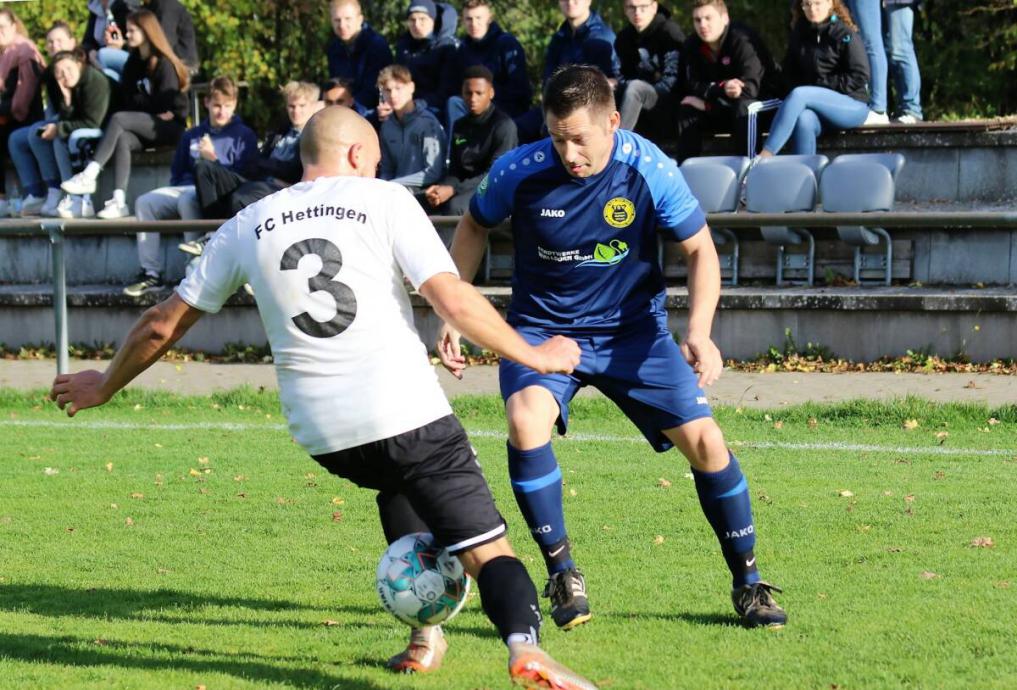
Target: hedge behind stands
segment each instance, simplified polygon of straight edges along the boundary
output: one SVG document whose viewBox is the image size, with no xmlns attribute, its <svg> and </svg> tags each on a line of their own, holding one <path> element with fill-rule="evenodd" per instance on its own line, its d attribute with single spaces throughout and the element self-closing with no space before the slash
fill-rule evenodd
<svg viewBox="0 0 1017 690">
<path fill-rule="evenodd" d="M 181 0 L 194 16 L 204 79 L 224 72 L 251 83 L 251 91 L 244 95 L 243 114 L 259 129 L 283 111 L 273 89 L 291 78 L 323 79 L 327 70 L 323 47 L 331 34 L 327 14 L 327 0 Z M 1000 116 L 1017 112 L 1017 3 L 1012 0 L 925 0 L 915 31 L 923 82 L 923 104 L 929 119 Z M 556 1 L 546 0 L 495 0 L 497 18 L 503 27 L 515 33 L 527 51 L 534 83 L 538 83 L 547 39 L 561 21 Z M 732 16 L 759 28 L 778 60 L 782 56 L 787 32 L 788 0 L 727 0 Z M 10 3 L 42 47 L 44 30 L 56 19 L 66 19 L 80 38 L 87 20 L 85 0 L 49 0 L 36 3 Z M 406 0 L 361 0 L 367 19 L 393 41 L 401 29 Z M 625 25 L 621 0 L 595 3 L 616 30 Z M 687 2 L 671 6 L 682 28 L 691 32 L 690 13 Z"/>
</svg>

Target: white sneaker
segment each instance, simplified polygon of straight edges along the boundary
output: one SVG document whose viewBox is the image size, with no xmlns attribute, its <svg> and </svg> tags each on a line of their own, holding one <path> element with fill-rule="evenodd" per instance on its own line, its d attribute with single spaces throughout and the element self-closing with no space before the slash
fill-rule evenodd
<svg viewBox="0 0 1017 690">
<path fill-rule="evenodd" d="M 121 203 L 114 199 L 110 199 L 105 204 L 103 209 L 96 214 L 98 218 L 106 220 L 123 218 L 130 215 L 129 206 L 125 203 Z"/>
<path fill-rule="evenodd" d="M 9 216 L 11 213 L 12 206 L 6 198 L 0 200 L 0 218 Z"/>
<path fill-rule="evenodd" d="M 910 113 L 904 113 L 895 119 L 896 122 L 902 124 L 916 124 L 923 121 L 922 118 L 916 116 Z"/>
<path fill-rule="evenodd" d="M 77 194 L 81 195 L 94 193 L 96 190 L 96 179 L 89 176 L 82 172 L 73 176 L 61 184 L 61 189 L 68 194 Z"/>
<path fill-rule="evenodd" d="M 888 116 L 885 112 L 881 113 L 870 110 L 862 126 L 878 126 L 891 124 Z"/>
<path fill-rule="evenodd" d="M 38 197 L 30 194 L 22 200 L 20 212 L 21 218 L 31 217 L 40 215 L 42 209 L 46 202 L 46 197 Z"/>
<path fill-rule="evenodd" d="M 62 197 L 58 189 L 51 188 L 47 194 L 46 201 L 40 211 L 41 215 L 45 217 L 57 217 L 57 209 Z"/>
</svg>

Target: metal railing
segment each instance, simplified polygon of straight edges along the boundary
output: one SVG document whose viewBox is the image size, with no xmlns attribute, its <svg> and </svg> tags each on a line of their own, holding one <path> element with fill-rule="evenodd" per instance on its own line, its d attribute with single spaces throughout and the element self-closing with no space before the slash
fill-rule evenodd
<svg viewBox="0 0 1017 690">
<path fill-rule="evenodd" d="M 52 244 L 52 268 L 53 302 L 58 373 L 67 373 L 69 369 L 69 347 L 67 323 L 67 294 L 64 243 L 64 237 L 133 235 L 143 231 L 164 234 L 200 231 L 215 231 L 223 222 L 218 220 L 165 221 L 25 219 L 21 220 L 0 221 L 0 237 L 47 237 Z M 942 228 L 1017 228 L 1017 211 L 1009 212 L 903 212 L 837 213 L 807 212 L 778 214 L 728 213 L 708 214 L 707 221 L 712 226 L 728 228 L 757 228 L 762 226 L 810 227 L 863 226 L 893 228 L 935 227 Z M 432 223 L 439 227 L 453 227 L 460 219 L 455 216 L 431 216 Z"/>
</svg>

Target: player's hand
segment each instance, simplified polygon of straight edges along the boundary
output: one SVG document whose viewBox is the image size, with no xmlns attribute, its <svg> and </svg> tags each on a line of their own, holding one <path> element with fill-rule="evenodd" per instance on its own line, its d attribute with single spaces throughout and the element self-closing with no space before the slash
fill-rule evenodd
<svg viewBox="0 0 1017 690">
<path fill-rule="evenodd" d="M 721 374 L 723 367 L 723 362 L 720 351 L 709 337 L 690 335 L 682 343 L 680 347 L 683 355 L 698 376 L 698 384 L 701 388 L 711 385 L 717 381 Z"/>
<path fill-rule="evenodd" d="M 116 49 L 123 49 L 125 42 L 125 40 L 120 32 L 116 32 L 116 37 L 114 38 L 113 33 L 114 33 L 111 27 L 107 25 L 104 34 L 105 47 Z"/>
<path fill-rule="evenodd" d="M 561 373 L 568 374 L 573 372 L 580 362 L 581 356 L 581 350 L 579 346 L 574 340 L 558 335 L 543 342 L 535 348 L 541 353 L 542 364 L 537 370 L 541 374 Z"/>
<path fill-rule="evenodd" d="M 462 354 L 460 345 L 461 337 L 460 333 L 447 324 L 443 324 L 439 332 L 436 348 L 441 363 L 448 371 L 458 379 L 462 379 L 464 370 L 466 366 L 466 359 Z"/>
<path fill-rule="evenodd" d="M 78 373 L 58 375 L 54 380 L 49 396 L 62 409 L 66 410 L 68 416 L 72 417 L 80 410 L 103 405 L 109 398 L 102 389 L 103 379 L 103 374 L 95 370 L 87 370 Z"/>
<path fill-rule="evenodd" d="M 736 78 L 725 81 L 724 90 L 726 96 L 733 99 L 740 98 L 744 87 L 744 82 Z"/>
<path fill-rule="evenodd" d="M 700 111 L 706 111 L 706 104 L 703 99 L 690 95 L 684 97 L 681 102 L 681 105 L 685 105 L 690 106 Z"/>
<path fill-rule="evenodd" d="M 387 102 L 379 102 L 376 112 L 379 122 L 384 122 L 391 115 L 393 111 L 393 107 Z"/>
</svg>

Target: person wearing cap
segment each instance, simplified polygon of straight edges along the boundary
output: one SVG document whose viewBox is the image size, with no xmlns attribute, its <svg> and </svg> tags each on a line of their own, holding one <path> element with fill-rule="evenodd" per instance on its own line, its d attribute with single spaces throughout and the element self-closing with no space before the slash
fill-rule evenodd
<svg viewBox="0 0 1017 690">
<path fill-rule="evenodd" d="M 377 78 L 380 71 L 393 62 L 392 52 L 385 38 L 368 25 L 364 20 L 359 0 L 330 0 L 330 21 L 335 34 L 326 46 L 329 76 L 333 78 L 341 78 L 351 85 L 353 97 L 362 114 L 378 106 Z"/>
<path fill-rule="evenodd" d="M 408 68 L 416 88 L 415 95 L 417 99 L 425 101 L 427 107 L 441 122 L 444 118 L 447 100 L 457 91 L 456 52 L 459 44 L 455 36 L 457 24 L 457 12 L 451 4 L 429 0 L 411 0 L 406 11 L 406 30 L 397 38 L 395 62 Z"/>
</svg>

